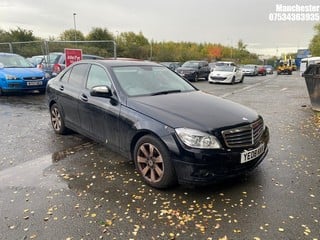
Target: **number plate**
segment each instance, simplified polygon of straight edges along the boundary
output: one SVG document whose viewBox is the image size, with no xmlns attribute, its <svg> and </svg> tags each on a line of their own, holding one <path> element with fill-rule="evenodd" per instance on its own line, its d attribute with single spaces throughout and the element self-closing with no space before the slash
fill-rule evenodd
<svg viewBox="0 0 320 240">
<path fill-rule="evenodd" d="M 241 163 L 245 163 L 250 161 L 260 156 L 264 151 L 264 144 L 262 144 L 257 148 L 249 151 L 245 150 L 245 151 L 241 153 Z"/>
<path fill-rule="evenodd" d="M 27 86 L 38 86 L 43 84 L 42 81 L 36 81 L 32 82 L 27 82 Z"/>
</svg>

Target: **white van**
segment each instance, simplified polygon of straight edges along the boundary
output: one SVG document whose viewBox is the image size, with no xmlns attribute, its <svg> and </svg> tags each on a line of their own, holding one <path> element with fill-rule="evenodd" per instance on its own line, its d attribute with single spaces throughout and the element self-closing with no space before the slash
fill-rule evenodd
<svg viewBox="0 0 320 240">
<path fill-rule="evenodd" d="M 320 57 L 311 57 L 307 58 L 303 58 L 301 61 L 300 68 L 300 74 L 302 77 L 302 75 L 311 63 L 312 64 L 316 64 L 320 63 Z"/>
</svg>

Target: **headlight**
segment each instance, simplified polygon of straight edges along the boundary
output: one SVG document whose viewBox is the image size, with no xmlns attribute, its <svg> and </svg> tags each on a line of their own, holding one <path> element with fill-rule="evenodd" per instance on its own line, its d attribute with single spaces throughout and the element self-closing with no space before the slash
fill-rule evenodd
<svg viewBox="0 0 320 240">
<path fill-rule="evenodd" d="M 14 80 L 19 79 L 17 77 L 13 75 L 7 74 L 8 75 L 4 75 L 6 76 L 6 80 Z"/>
<path fill-rule="evenodd" d="M 208 149 L 217 149 L 221 148 L 221 146 L 217 138 L 212 135 L 193 129 L 183 128 L 177 128 L 175 130 L 178 136 L 181 140 L 182 142 L 188 146 L 193 148 Z"/>
</svg>

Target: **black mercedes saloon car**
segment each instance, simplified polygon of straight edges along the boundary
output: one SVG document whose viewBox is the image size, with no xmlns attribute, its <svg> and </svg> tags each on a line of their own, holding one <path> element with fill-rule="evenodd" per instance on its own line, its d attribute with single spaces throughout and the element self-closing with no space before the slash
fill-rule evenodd
<svg viewBox="0 0 320 240">
<path fill-rule="evenodd" d="M 72 65 L 65 69 L 57 76 L 49 81 L 46 91 L 52 126 L 55 132 L 59 134 L 64 134 L 72 130 L 104 144 L 114 151 L 135 162 L 137 170 L 147 184 L 156 188 L 166 188 L 178 183 L 187 184 L 208 184 L 216 180 L 243 174 L 255 168 L 265 157 L 268 151 L 269 132 L 262 117 L 253 110 L 236 103 L 202 92 L 182 77 L 160 64 L 144 61 L 106 60 L 83 60 Z"/>
</svg>

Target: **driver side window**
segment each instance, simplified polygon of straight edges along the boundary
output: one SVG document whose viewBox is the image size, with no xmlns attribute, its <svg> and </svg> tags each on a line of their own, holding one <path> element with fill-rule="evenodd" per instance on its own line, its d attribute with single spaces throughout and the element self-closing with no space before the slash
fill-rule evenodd
<svg viewBox="0 0 320 240">
<path fill-rule="evenodd" d="M 102 85 L 106 85 L 110 87 L 111 85 L 111 81 L 108 74 L 107 73 L 101 66 L 93 65 L 92 65 L 89 72 L 87 81 L 86 88 L 90 89 L 95 86 Z"/>
</svg>

